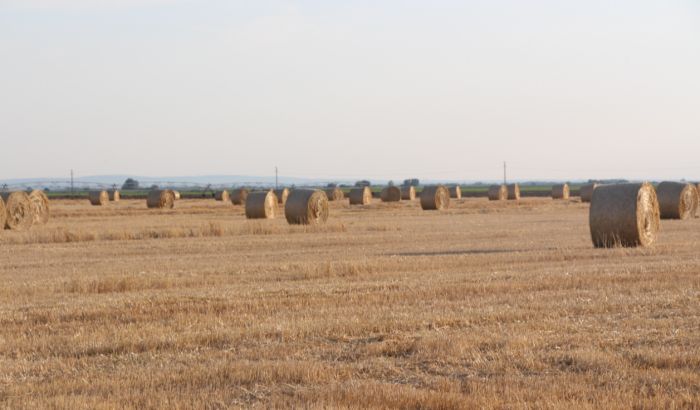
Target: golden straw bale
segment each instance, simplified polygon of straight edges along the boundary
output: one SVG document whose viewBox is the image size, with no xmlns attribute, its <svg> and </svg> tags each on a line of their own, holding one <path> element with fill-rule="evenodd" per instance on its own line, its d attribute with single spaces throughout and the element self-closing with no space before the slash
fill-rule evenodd
<svg viewBox="0 0 700 410">
<path fill-rule="evenodd" d="M 401 199 L 404 200 L 415 200 L 416 196 L 416 191 L 414 186 L 403 186 L 401 189 Z"/>
<path fill-rule="evenodd" d="M 49 200 L 45 193 L 41 190 L 34 190 L 29 194 L 29 198 L 31 202 L 34 214 L 34 218 L 33 225 L 42 225 L 47 223 L 50 217 L 50 213 Z"/>
<path fill-rule="evenodd" d="M 670 182 L 666 181 L 659 184 L 656 189 L 657 196 L 659 204 L 661 219 L 679 219 L 684 220 L 695 216 L 698 206 L 698 193 L 697 189 L 694 185 L 687 183 Z"/>
<path fill-rule="evenodd" d="M 382 202 L 396 202 L 400 201 L 402 196 L 400 188 L 395 186 L 386 186 L 381 192 L 380 196 Z"/>
<path fill-rule="evenodd" d="M 552 198 L 555 199 L 569 199 L 570 195 L 570 190 L 569 185 L 565 183 L 566 184 L 554 185 L 552 188 Z"/>
<path fill-rule="evenodd" d="M 90 191 L 88 195 L 89 195 L 89 199 L 91 204 L 95 206 L 103 206 L 108 204 L 109 200 L 109 196 L 108 192 L 103 190 L 104 191 Z"/>
<path fill-rule="evenodd" d="M 519 200 L 521 196 L 519 184 L 515 183 L 513 184 L 509 184 L 508 187 L 508 200 Z"/>
<path fill-rule="evenodd" d="M 324 191 L 311 189 L 295 189 L 290 194 L 285 205 L 285 216 L 289 224 L 321 224 L 327 221 L 329 213 L 328 199 Z"/>
<path fill-rule="evenodd" d="M 363 187 L 361 188 L 356 188 L 352 189 L 349 193 L 349 201 L 350 205 L 366 205 L 371 203 L 372 199 L 372 193 L 370 187 Z"/>
<path fill-rule="evenodd" d="M 492 185 L 489 189 L 488 194 L 488 198 L 493 201 L 498 200 L 506 200 L 508 197 L 508 189 L 506 185 Z"/>
<path fill-rule="evenodd" d="M 22 191 L 18 191 L 14 192 L 1 194 L 5 207 L 5 222 L 4 227 L 7 229 L 22 231 L 29 229 L 33 224 L 35 216 L 32 204 L 28 194 Z"/>
<path fill-rule="evenodd" d="M 450 194 L 448 189 L 442 185 L 436 185 L 432 186 L 428 186 L 424 187 L 420 195 L 421 206 L 423 210 L 442 210 L 448 208 L 450 203 Z"/>
<path fill-rule="evenodd" d="M 147 199 L 147 207 L 154 209 L 162 209 L 160 208 L 170 209 L 174 208 L 175 198 L 175 194 L 173 190 L 169 190 L 153 190 L 149 192 Z"/>
<path fill-rule="evenodd" d="M 248 219 L 268 219 L 275 218 L 278 212 L 278 201 L 274 191 L 259 191 L 257 192 L 251 192 L 248 196 L 245 203 L 245 214 Z"/>
</svg>

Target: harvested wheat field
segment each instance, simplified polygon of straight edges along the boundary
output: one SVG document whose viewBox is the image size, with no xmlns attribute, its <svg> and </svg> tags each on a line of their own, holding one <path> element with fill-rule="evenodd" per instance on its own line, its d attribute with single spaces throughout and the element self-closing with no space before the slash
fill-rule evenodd
<svg viewBox="0 0 700 410">
<path fill-rule="evenodd" d="M 377 199 L 360 209 L 345 202 L 330 202 L 330 217 L 324 226 L 289 225 L 282 215 L 272 220 L 246 220 L 242 207 L 219 207 L 206 200 L 180 200 L 176 209 L 147 209 L 142 201 L 124 200 L 106 207 L 93 207 L 86 201 L 52 201 L 50 222 L 27 231 L 0 231 L 0 406 L 10 408 L 226 408 L 232 407 L 287 408 L 650 408 L 696 407 L 700 405 L 700 219 L 662 221 L 658 241 L 650 248 L 594 249 L 590 238 L 587 203 L 526 198 L 514 202 L 459 199 L 443 212 L 424 212 L 416 201 L 383 204 Z"/>
</svg>

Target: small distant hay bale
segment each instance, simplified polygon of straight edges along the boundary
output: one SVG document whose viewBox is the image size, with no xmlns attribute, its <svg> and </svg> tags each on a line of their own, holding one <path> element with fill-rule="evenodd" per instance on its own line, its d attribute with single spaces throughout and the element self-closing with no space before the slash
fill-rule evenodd
<svg viewBox="0 0 700 410">
<path fill-rule="evenodd" d="M 147 207 L 153 209 L 173 209 L 175 201 L 175 193 L 173 190 L 169 190 L 154 190 L 149 192 L 147 199 Z"/>
<path fill-rule="evenodd" d="M 283 207 L 286 203 L 286 201 L 290 192 L 291 191 L 287 188 L 282 188 L 284 189 L 278 189 L 273 192 L 275 193 L 277 200 L 278 204 L 282 205 Z"/>
<path fill-rule="evenodd" d="M 380 194 L 380 198 L 382 202 L 396 202 L 400 201 L 402 196 L 401 189 L 395 186 L 387 186 L 382 190 Z"/>
<path fill-rule="evenodd" d="M 117 190 L 113 190 L 109 191 L 109 200 L 113 202 L 119 202 L 121 198 L 120 192 Z"/>
<path fill-rule="evenodd" d="M 401 199 L 404 200 L 415 200 L 416 196 L 416 191 L 414 186 L 403 186 L 401 189 Z"/>
<path fill-rule="evenodd" d="M 343 200 L 345 196 L 343 192 L 340 188 L 336 187 L 335 188 L 331 188 L 325 189 L 325 192 L 329 201 L 336 201 Z"/>
<path fill-rule="evenodd" d="M 453 186 L 449 188 L 450 199 L 451 198 L 458 199 L 461 199 L 462 195 L 461 188 L 458 184 L 457 186 Z"/>
<path fill-rule="evenodd" d="M 510 184 L 507 186 L 508 192 L 508 200 L 519 200 L 521 197 L 520 189 L 519 184 L 515 183 L 516 184 Z"/>
<path fill-rule="evenodd" d="M 356 188 L 352 189 L 349 193 L 349 201 L 350 205 L 366 205 L 371 203 L 372 199 L 372 193 L 370 187 L 363 187 L 361 188 Z"/>
<path fill-rule="evenodd" d="M 248 219 L 268 219 L 275 218 L 278 212 L 278 199 L 273 191 L 259 191 L 257 192 L 253 192 L 249 194 L 245 203 L 245 214 Z"/>
<path fill-rule="evenodd" d="M 42 225 L 47 223 L 50 217 L 49 199 L 43 191 L 39 190 L 34 190 L 29 194 L 29 198 L 31 202 L 34 215 L 33 225 Z"/>
<path fill-rule="evenodd" d="M 590 183 L 592 184 L 586 184 L 580 187 L 580 195 L 581 201 L 586 203 L 590 203 L 592 198 L 593 192 L 599 185 L 595 183 Z"/>
<path fill-rule="evenodd" d="M 448 208 L 450 203 L 450 192 L 444 185 L 436 185 L 434 186 L 427 186 L 423 188 L 420 196 L 421 206 L 423 210 L 443 210 Z"/>
<path fill-rule="evenodd" d="M 3 226 L 7 229 L 22 231 L 30 229 L 34 222 L 35 216 L 31 200 L 26 192 L 20 191 L 15 192 L 1 194 L 1 196 L 4 202 L 5 212 L 5 221 Z"/>
<path fill-rule="evenodd" d="M 6 229 L 7 210 L 6 208 L 4 199 L 2 195 L 0 195 L 0 230 Z"/>
<path fill-rule="evenodd" d="M 218 201 L 222 201 L 229 202 L 231 199 L 229 192 L 227 190 L 223 190 L 221 191 L 217 191 L 215 194 L 215 200 Z"/>
<path fill-rule="evenodd" d="M 596 248 L 648 246 L 655 242 L 660 225 L 660 212 L 658 199 L 654 187 L 648 183 L 640 184 L 620 184 L 599 186 L 593 192 L 589 216 L 589 224 L 593 244 Z"/>
<path fill-rule="evenodd" d="M 492 185 L 489 189 L 488 194 L 488 198 L 493 201 L 500 200 L 506 200 L 508 197 L 508 187 L 505 185 Z"/>
<path fill-rule="evenodd" d="M 554 185 L 552 188 L 552 198 L 555 199 L 569 199 L 570 195 L 570 189 L 568 184 L 560 184 L 558 185 Z"/>
<path fill-rule="evenodd" d="M 285 205 L 285 216 L 289 224 L 321 224 L 327 221 L 329 214 L 328 198 L 324 191 L 311 189 L 295 189 L 290 194 Z"/>
<path fill-rule="evenodd" d="M 244 188 L 239 188 L 241 189 L 234 189 L 230 196 L 231 200 L 231 202 L 235 205 L 245 205 L 246 200 L 248 196 L 249 192 L 248 190 Z"/>
<path fill-rule="evenodd" d="M 176 190 L 172 190 L 174 197 L 175 200 L 180 200 L 181 198 L 181 194 L 180 192 Z"/>
<path fill-rule="evenodd" d="M 679 219 L 684 220 L 695 216 L 698 206 L 698 193 L 697 188 L 693 185 L 688 183 L 668 182 L 666 181 L 659 184 L 656 189 L 656 192 L 659 204 L 661 219 Z"/>
<path fill-rule="evenodd" d="M 88 195 L 89 195 L 89 199 L 90 203 L 94 206 L 103 206 L 108 204 L 109 200 L 109 196 L 108 192 L 103 190 L 104 191 L 90 191 Z"/>
</svg>

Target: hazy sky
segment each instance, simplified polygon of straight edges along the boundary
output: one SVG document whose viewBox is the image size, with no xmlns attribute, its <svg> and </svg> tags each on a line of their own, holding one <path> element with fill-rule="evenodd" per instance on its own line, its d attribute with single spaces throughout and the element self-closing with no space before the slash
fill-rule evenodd
<svg viewBox="0 0 700 410">
<path fill-rule="evenodd" d="M 78 175 L 123 174 L 162 176 L 218 174 L 271 175 L 277 164 L 282 174 L 293 176 L 355 178 L 499 179 L 503 160 L 508 160 L 511 178 L 609 178 L 700 179 L 700 2 L 696 0 L 477 1 L 419 0 L 384 1 L 152 0 L 0 0 L 0 137 L 2 152 L 0 178 L 66 176 L 72 167 Z"/>
</svg>

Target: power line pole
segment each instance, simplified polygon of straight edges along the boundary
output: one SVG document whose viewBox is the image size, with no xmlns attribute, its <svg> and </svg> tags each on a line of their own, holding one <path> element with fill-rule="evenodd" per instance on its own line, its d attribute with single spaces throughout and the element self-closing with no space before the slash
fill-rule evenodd
<svg viewBox="0 0 700 410">
<path fill-rule="evenodd" d="M 275 189 L 278 189 L 278 168 L 279 167 L 275 166 Z"/>
<path fill-rule="evenodd" d="M 74 190 L 74 173 L 72 168 L 71 170 L 71 194 L 73 194 Z"/>
<path fill-rule="evenodd" d="M 504 173 L 503 176 L 504 180 L 504 184 L 507 184 L 507 166 L 505 160 L 503 164 L 503 169 Z"/>
</svg>

